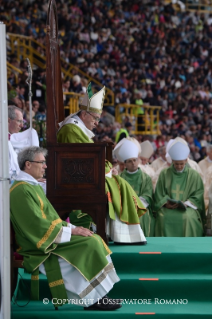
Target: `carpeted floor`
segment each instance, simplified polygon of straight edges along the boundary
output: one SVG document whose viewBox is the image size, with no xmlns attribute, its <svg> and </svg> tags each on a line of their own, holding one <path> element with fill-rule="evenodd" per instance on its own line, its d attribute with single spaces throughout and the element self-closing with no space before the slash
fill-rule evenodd
<svg viewBox="0 0 212 319">
<path fill-rule="evenodd" d="M 113 312 L 85 311 L 81 307 L 73 305 L 65 305 L 56 312 L 50 300 L 49 304 L 43 304 L 43 298 L 51 299 L 47 283 L 45 276 L 40 275 L 40 302 L 31 301 L 25 306 L 28 301 L 30 286 L 30 275 L 25 273 L 21 268 L 20 273 L 16 304 L 12 303 L 11 317 L 19 319 L 30 318 L 59 318 L 60 316 L 64 319 L 69 318 L 79 319 L 90 318 L 112 318 L 116 317 L 125 318 L 134 318 L 138 316 L 148 316 L 152 315 L 157 318 L 177 319 L 212 318 L 212 237 L 206 237 L 204 238 L 148 238 L 148 244 L 145 246 L 116 246 L 110 243 L 110 247 L 113 252 L 112 257 L 114 264 L 121 281 L 115 285 L 109 296 L 115 298 L 123 298 L 123 307 Z"/>
</svg>

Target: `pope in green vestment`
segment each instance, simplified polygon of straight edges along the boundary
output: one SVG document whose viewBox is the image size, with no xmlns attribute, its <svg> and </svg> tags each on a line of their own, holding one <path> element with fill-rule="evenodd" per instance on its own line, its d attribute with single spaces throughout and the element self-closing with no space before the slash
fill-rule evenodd
<svg viewBox="0 0 212 319">
<path fill-rule="evenodd" d="M 205 220 L 204 191 L 203 181 L 198 173 L 187 165 L 187 158 L 190 151 L 185 141 L 180 138 L 176 138 L 168 151 L 173 163 L 170 167 L 165 169 L 160 173 L 155 192 L 154 199 L 154 210 L 157 214 L 155 228 L 155 236 L 176 237 L 198 237 L 203 236 L 203 232 Z"/>
<path fill-rule="evenodd" d="M 92 95 L 88 86 L 87 92 L 83 100 L 80 105 L 80 111 L 75 114 L 71 115 L 63 121 L 57 135 L 58 142 L 63 143 L 93 143 L 92 137 L 94 137 L 92 130 L 95 127 L 99 120 L 102 109 L 104 97 L 104 88 L 97 93 Z M 105 166 L 106 180 L 106 193 L 108 197 L 109 209 L 109 215 L 111 219 L 115 221 L 117 216 L 119 220 L 127 225 L 140 225 L 139 217 L 146 213 L 146 209 L 135 192 L 127 182 L 119 176 L 112 175 L 112 164 L 106 161 Z M 70 221 L 76 225 L 83 225 L 89 227 L 93 220 L 80 211 L 76 211 L 70 214 Z M 125 238 L 120 239 L 120 241 L 129 242 L 129 243 L 141 241 L 142 235 L 138 234 L 137 240 L 134 234 L 134 240 L 130 235 Z M 119 241 L 118 236 L 115 241 Z"/>
</svg>

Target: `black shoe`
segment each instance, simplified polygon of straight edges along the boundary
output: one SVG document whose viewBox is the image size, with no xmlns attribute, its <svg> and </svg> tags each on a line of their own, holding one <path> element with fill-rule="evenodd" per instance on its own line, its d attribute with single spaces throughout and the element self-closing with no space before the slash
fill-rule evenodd
<svg viewBox="0 0 212 319">
<path fill-rule="evenodd" d="M 147 243 L 147 241 L 142 241 L 144 242 L 138 242 L 130 243 L 118 242 L 114 242 L 114 244 L 119 245 L 146 245 Z"/>
<path fill-rule="evenodd" d="M 112 311 L 121 308 L 122 306 L 118 301 L 118 300 L 121 301 L 120 299 L 111 299 L 106 296 L 104 297 L 94 304 L 88 307 L 84 307 L 84 310 L 93 310 L 108 311 Z"/>
</svg>

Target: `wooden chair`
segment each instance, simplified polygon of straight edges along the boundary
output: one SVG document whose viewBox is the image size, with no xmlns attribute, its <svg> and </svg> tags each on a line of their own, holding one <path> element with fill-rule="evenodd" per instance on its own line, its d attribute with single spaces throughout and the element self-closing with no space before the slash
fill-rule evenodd
<svg viewBox="0 0 212 319">
<path fill-rule="evenodd" d="M 47 147 L 48 151 L 47 164 L 47 197 L 61 217 L 66 213 L 74 209 L 80 209 L 90 214 L 97 225 L 97 232 L 106 242 L 105 225 L 105 221 L 107 205 L 107 198 L 105 194 L 105 155 L 108 154 L 108 160 L 111 160 L 111 145 L 109 146 L 110 150 L 106 151 L 107 143 L 69 144 L 57 143 L 57 137 L 58 123 L 64 119 L 64 113 L 60 58 L 60 52 L 58 38 L 57 13 L 55 0 L 50 0 L 49 5 L 47 19 L 46 63 L 47 105 Z"/>
</svg>

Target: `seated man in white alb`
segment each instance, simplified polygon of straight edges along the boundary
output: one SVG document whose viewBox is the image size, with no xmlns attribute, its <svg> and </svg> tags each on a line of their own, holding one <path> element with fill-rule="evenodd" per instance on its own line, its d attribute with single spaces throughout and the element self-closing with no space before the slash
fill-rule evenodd
<svg viewBox="0 0 212 319">
<path fill-rule="evenodd" d="M 30 128 L 22 132 L 20 132 L 23 126 L 23 113 L 21 109 L 11 104 L 8 108 L 8 132 L 9 130 L 8 136 L 9 158 L 9 169 L 10 179 L 13 181 L 20 171 L 17 159 L 17 154 L 24 148 L 31 146 L 39 146 L 39 142 L 37 132 L 32 128 L 31 130 Z M 43 188 L 46 194 L 46 179 L 42 179 L 38 181 Z"/>
<path fill-rule="evenodd" d="M 153 168 L 155 172 L 164 165 L 165 162 L 166 164 L 166 146 L 161 146 L 163 147 L 160 147 L 158 151 L 159 155 L 159 157 L 152 162 L 150 166 L 152 167 L 150 168 Z"/>
<path fill-rule="evenodd" d="M 18 154 L 18 161 L 21 170 L 10 190 L 10 204 L 11 220 L 15 233 L 17 243 L 19 247 L 17 252 L 24 257 L 23 265 L 27 272 L 32 273 L 31 296 L 34 299 L 38 299 L 39 292 L 37 284 L 33 285 L 35 278 L 38 278 L 39 272 L 46 274 L 53 299 L 54 298 L 62 300 L 83 306 L 89 310 L 115 310 L 122 306 L 113 300 L 109 299 L 106 295 L 119 280 L 110 257 L 111 252 L 101 237 L 95 234 L 91 231 L 82 227 L 77 227 L 69 223 L 62 221 L 46 197 L 37 180 L 42 178 L 46 168 L 46 163 L 45 158 L 47 150 L 37 147 L 31 147 L 25 149 Z"/>
<path fill-rule="evenodd" d="M 141 148 L 141 154 L 140 159 L 142 163 L 140 164 L 139 165 L 140 169 L 148 175 L 149 175 L 151 179 L 152 179 L 155 173 L 154 169 L 149 165 L 149 161 L 151 157 L 154 152 L 154 150 L 152 144 L 147 140 L 140 144 Z"/>
<path fill-rule="evenodd" d="M 208 168 L 212 166 L 212 146 L 211 144 L 207 144 L 207 157 L 199 162 L 198 164 L 201 169 L 202 172 L 205 178 L 207 177 L 207 172 Z"/>
</svg>

